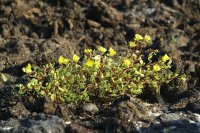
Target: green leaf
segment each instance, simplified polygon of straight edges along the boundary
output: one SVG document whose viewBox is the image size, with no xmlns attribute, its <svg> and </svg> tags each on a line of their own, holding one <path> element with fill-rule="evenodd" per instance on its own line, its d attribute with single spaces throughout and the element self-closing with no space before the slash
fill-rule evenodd
<svg viewBox="0 0 200 133">
<path fill-rule="evenodd" d="M 62 88 L 60 87 L 59 87 L 57 88 L 62 92 L 66 91 Z"/>
<path fill-rule="evenodd" d="M 131 93 L 135 95 L 137 94 L 137 95 L 142 93 L 142 89 L 131 89 Z"/>
<path fill-rule="evenodd" d="M 51 98 L 52 101 L 55 101 L 56 97 L 56 94 L 51 94 L 50 98 Z"/>
<path fill-rule="evenodd" d="M 143 89 L 144 87 L 143 83 L 139 83 L 137 86 L 138 89 Z"/>
<path fill-rule="evenodd" d="M 40 93 L 43 97 L 44 96 L 46 95 L 45 91 L 42 90 Z"/>
<path fill-rule="evenodd" d="M 33 88 L 33 84 L 31 82 L 27 84 L 28 89 L 32 89 Z"/>
<path fill-rule="evenodd" d="M 182 81 L 186 81 L 187 80 L 187 76 L 184 74 L 183 75 L 182 74 L 180 78 Z"/>
<path fill-rule="evenodd" d="M 34 78 L 32 78 L 30 82 L 34 85 L 38 83 L 38 80 Z"/>
<path fill-rule="evenodd" d="M 0 72 L 1 78 L 4 82 L 7 82 L 8 80 L 7 76 L 5 74 L 1 73 Z"/>
<path fill-rule="evenodd" d="M 67 77 L 71 76 L 71 73 L 69 72 L 68 71 L 65 75 L 65 77 Z"/>
</svg>

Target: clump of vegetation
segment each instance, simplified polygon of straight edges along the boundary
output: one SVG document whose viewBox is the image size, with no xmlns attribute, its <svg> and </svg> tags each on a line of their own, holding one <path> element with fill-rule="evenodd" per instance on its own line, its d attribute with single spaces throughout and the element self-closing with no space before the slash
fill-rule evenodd
<svg viewBox="0 0 200 133">
<path fill-rule="evenodd" d="M 151 89 L 154 93 L 159 93 L 160 86 L 165 83 L 169 83 L 171 80 L 178 79 L 185 79 L 185 77 L 180 75 L 178 72 L 173 72 L 170 70 L 172 61 L 168 55 L 166 54 L 158 58 L 154 58 L 160 51 L 148 48 L 152 45 L 152 40 L 150 36 L 146 35 L 144 37 L 136 33 L 135 37 L 129 44 L 130 49 L 127 51 L 127 55 L 123 56 L 117 55 L 117 53 L 111 46 L 108 50 L 100 45 L 97 50 L 85 49 L 83 58 L 81 61 L 79 56 L 75 54 L 71 59 L 61 56 L 59 57 L 58 62 L 59 65 L 57 66 L 53 63 L 47 64 L 42 67 L 33 66 L 30 64 L 23 68 L 23 72 L 24 72 L 30 77 L 27 82 L 27 84 L 18 84 L 19 89 L 18 94 L 22 94 L 35 95 L 39 97 L 47 96 L 51 98 L 51 100 L 60 103 L 66 102 L 67 103 L 79 103 L 91 100 L 102 102 L 102 101 L 106 102 L 114 100 L 122 95 L 127 94 L 137 95 L 142 93 L 144 89 Z"/>
</svg>

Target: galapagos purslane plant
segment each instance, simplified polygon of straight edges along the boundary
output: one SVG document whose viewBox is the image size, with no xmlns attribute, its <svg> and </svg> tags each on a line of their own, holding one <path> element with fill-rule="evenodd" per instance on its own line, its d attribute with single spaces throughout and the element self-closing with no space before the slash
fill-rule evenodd
<svg viewBox="0 0 200 133">
<path fill-rule="evenodd" d="M 29 78 L 26 84 L 18 84 L 18 94 L 23 95 L 27 94 L 30 95 L 35 95 L 39 97 L 47 96 L 51 98 L 51 100 L 60 103 L 66 102 L 67 103 L 79 103 L 91 100 L 91 101 L 102 102 L 108 102 L 120 97 L 126 94 L 137 95 L 142 93 L 144 89 L 151 89 L 154 93 L 159 93 L 160 87 L 162 84 L 167 83 L 175 79 L 180 79 L 185 80 L 185 76 L 181 75 L 177 72 L 173 72 L 170 70 L 172 61 L 167 54 L 154 59 L 155 55 L 158 55 L 159 50 L 149 49 L 152 44 L 152 40 L 150 36 L 146 35 L 144 37 L 138 34 L 136 34 L 134 39 L 129 42 L 129 50 L 127 51 L 127 55 L 123 56 L 118 55 L 116 51 L 111 47 L 107 49 L 101 46 L 99 46 L 97 50 L 85 49 L 84 52 L 83 60 L 80 61 L 80 57 L 77 55 L 73 55 L 72 59 L 67 58 L 62 56 L 59 57 L 58 62 L 59 66 L 56 68 L 54 63 L 46 64 L 42 68 L 35 66 L 28 65 L 22 69 L 29 77 Z"/>
</svg>

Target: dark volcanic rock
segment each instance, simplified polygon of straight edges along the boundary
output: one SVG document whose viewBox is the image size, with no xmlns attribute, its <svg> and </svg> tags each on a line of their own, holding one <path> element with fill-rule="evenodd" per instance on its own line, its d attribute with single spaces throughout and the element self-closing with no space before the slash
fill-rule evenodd
<svg viewBox="0 0 200 133">
<path fill-rule="evenodd" d="M 152 121 L 151 125 L 147 128 L 143 128 L 141 129 L 142 133 L 159 133 L 163 132 L 178 133 L 199 133 L 200 131 L 200 125 L 199 127 L 200 121 L 199 116 L 192 114 L 190 114 L 182 112 L 178 112 L 174 113 L 166 113 L 159 116 L 157 118 Z"/>
<path fill-rule="evenodd" d="M 10 119 L 9 119 L 5 121 L 1 120 L 0 123 L 0 132 L 3 133 L 12 133 L 10 132 L 15 133 L 17 133 L 19 131 L 20 123 L 18 120 L 12 118 Z"/>
<path fill-rule="evenodd" d="M 147 115 L 146 110 L 143 108 L 144 109 L 140 108 L 139 102 L 138 104 L 136 104 L 130 101 L 124 101 L 122 102 L 121 102 L 114 107 L 111 111 L 110 113 L 115 117 L 125 121 L 135 121 L 141 118 L 146 115 Z"/>
<path fill-rule="evenodd" d="M 0 121 L 0 131 L 3 133 L 11 133 L 9 132 L 16 133 L 26 133 L 24 132 L 33 133 L 49 133 L 47 132 L 56 133 L 63 133 L 65 132 L 65 128 L 66 126 L 64 121 L 60 118 L 56 116 L 50 115 L 41 114 L 31 117 L 29 117 L 21 121 L 15 120 L 16 119 L 11 119 L 4 121 Z"/>
<path fill-rule="evenodd" d="M 69 124 L 71 125 L 67 126 L 66 131 L 66 133 L 93 133 L 95 132 L 82 126 L 78 124 Z"/>
<path fill-rule="evenodd" d="M 190 100 L 186 106 L 186 109 L 192 111 L 190 112 L 199 113 L 200 115 L 200 99 L 193 99 L 195 100 Z"/>
<path fill-rule="evenodd" d="M 23 103 L 21 102 L 17 103 L 16 105 L 9 109 L 9 113 L 15 118 L 19 118 L 20 119 L 26 117 L 28 117 L 31 113 L 25 108 Z"/>
</svg>

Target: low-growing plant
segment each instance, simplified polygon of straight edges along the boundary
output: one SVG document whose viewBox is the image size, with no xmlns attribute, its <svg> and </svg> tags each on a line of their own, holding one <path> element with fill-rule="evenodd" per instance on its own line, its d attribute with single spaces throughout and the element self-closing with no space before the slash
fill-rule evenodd
<svg viewBox="0 0 200 133">
<path fill-rule="evenodd" d="M 18 94 L 22 94 L 35 95 L 39 97 L 47 96 L 51 98 L 51 100 L 60 103 L 66 102 L 67 103 L 79 103 L 87 101 L 108 102 L 120 97 L 126 94 L 137 95 L 142 93 L 144 89 L 151 89 L 154 93 L 159 93 L 160 87 L 163 83 L 168 83 L 172 80 L 177 79 L 185 79 L 185 76 L 180 75 L 178 72 L 171 72 L 171 65 L 172 61 L 168 55 L 166 54 L 157 58 L 156 57 L 159 51 L 149 48 L 152 44 L 152 40 L 150 36 L 146 35 L 144 37 L 138 34 L 136 34 L 134 39 L 129 42 L 129 49 L 126 56 L 118 55 L 116 51 L 111 47 L 107 49 L 101 46 L 99 46 L 97 50 L 87 49 L 84 50 L 84 55 L 82 61 L 78 55 L 73 55 L 72 59 L 67 58 L 62 56 L 59 57 L 57 66 L 53 63 L 47 64 L 42 67 L 33 66 L 30 64 L 23 68 L 23 72 L 24 72 L 30 77 L 26 84 L 18 84 L 19 89 Z"/>
</svg>

